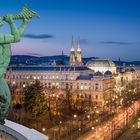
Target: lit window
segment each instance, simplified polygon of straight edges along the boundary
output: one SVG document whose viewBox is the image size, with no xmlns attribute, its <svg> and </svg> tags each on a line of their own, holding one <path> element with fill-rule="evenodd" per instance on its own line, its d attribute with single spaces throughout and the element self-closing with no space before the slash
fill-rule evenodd
<svg viewBox="0 0 140 140">
<path fill-rule="evenodd" d="M 27 87 L 25 86 L 27 85 L 23 84 L 23 88 Z"/>
<path fill-rule="evenodd" d="M 81 89 L 82 91 L 84 87 L 82 86 L 84 85 L 81 85 Z"/>
<path fill-rule="evenodd" d="M 86 85 L 85 88 L 86 91 L 88 89 Z"/>
</svg>

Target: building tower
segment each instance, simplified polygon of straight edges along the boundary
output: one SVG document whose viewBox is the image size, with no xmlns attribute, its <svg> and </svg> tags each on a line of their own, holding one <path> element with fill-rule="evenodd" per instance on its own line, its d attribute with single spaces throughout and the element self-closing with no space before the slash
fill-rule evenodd
<svg viewBox="0 0 140 140">
<path fill-rule="evenodd" d="M 82 52 L 80 46 L 80 38 L 79 36 L 78 42 L 77 55 L 77 63 L 78 65 L 82 65 Z"/>
<path fill-rule="evenodd" d="M 72 40 L 70 52 L 70 58 L 69 62 L 70 60 L 70 65 L 75 65 L 75 60 L 76 62 L 75 58 L 75 54 L 74 43 L 73 37 L 72 35 Z"/>
</svg>

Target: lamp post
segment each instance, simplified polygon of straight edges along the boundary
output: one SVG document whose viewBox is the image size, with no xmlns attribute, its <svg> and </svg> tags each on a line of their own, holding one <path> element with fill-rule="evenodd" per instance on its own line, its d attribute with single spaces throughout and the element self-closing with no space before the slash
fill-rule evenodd
<svg viewBox="0 0 140 140">
<path fill-rule="evenodd" d="M 61 135 L 61 127 L 62 121 L 60 121 L 59 124 L 59 130 L 58 139 L 60 139 Z"/>
<path fill-rule="evenodd" d="M 53 133 L 54 131 L 53 136 L 53 140 L 56 140 L 56 131 L 55 133 L 56 129 L 54 126 L 54 130 Z"/>
<path fill-rule="evenodd" d="M 140 119 L 139 117 L 137 125 L 138 129 L 140 129 Z"/>
<path fill-rule="evenodd" d="M 78 125 L 78 136 L 80 136 L 81 130 L 81 122 L 79 120 Z"/>
</svg>

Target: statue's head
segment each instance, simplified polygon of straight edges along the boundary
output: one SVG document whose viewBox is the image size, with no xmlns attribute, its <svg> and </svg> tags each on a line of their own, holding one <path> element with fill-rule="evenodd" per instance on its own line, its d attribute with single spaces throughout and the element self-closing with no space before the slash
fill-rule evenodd
<svg viewBox="0 0 140 140">
<path fill-rule="evenodd" d="M 0 27 L 4 26 L 3 25 L 3 21 L 1 17 L 0 18 Z"/>
</svg>

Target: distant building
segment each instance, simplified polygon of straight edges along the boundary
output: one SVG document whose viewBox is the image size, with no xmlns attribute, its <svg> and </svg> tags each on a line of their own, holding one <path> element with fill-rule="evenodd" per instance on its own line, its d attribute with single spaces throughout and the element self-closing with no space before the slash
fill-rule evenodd
<svg viewBox="0 0 140 140">
<path fill-rule="evenodd" d="M 138 85 L 137 83 L 139 78 L 138 74 L 139 76 L 139 72 L 136 70 L 136 66 L 135 68 L 130 67 L 126 67 L 122 66 L 124 67 L 120 67 L 117 69 L 117 73 L 116 76 L 114 76 L 116 83 L 115 87 L 115 91 L 119 93 L 124 92 L 128 92 L 128 91 L 132 93 L 132 94 L 134 93 L 138 93 Z"/>
<path fill-rule="evenodd" d="M 70 65 L 73 65 L 71 66 L 75 65 L 76 61 L 76 60 L 75 56 L 76 58 L 75 54 L 74 43 L 73 37 L 72 36 L 72 40 L 70 52 Z"/>
<path fill-rule="evenodd" d="M 21 95 L 21 90 L 25 88 L 27 85 L 32 84 L 33 81 L 37 79 L 40 80 L 40 81 L 44 88 L 44 90 L 47 89 L 55 88 L 60 90 L 63 91 L 67 90 L 67 89 L 73 92 L 76 91 L 80 91 L 75 93 L 76 98 L 88 98 L 96 103 L 100 105 L 104 105 L 105 100 L 109 100 L 111 92 L 115 85 L 114 83 L 114 79 L 111 72 L 107 70 L 103 75 L 100 71 L 95 73 L 91 70 L 85 66 L 49 66 L 45 67 L 33 66 L 19 66 L 17 67 L 10 67 L 6 74 L 6 78 L 14 94 L 15 92 L 17 93 L 12 95 L 16 96 L 13 98 L 16 99 L 15 102 L 19 102 L 22 100 L 22 96 L 24 96 L 25 95 Z M 21 98 L 18 98 L 19 95 Z"/>
<path fill-rule="evenodd" d="M 89 60 L 86 64 L 86 65 L 83 64 L 82 59 L 82 51 L 80 47 L 80 39 L 79 37 L 78 44 L 77 52 L 75 55 L 74 42 L 73 37 L 70 52 L 70 64 L 68 65 L 56 65 L 55 61 L 54 60 L 53 65 L 43 66 L 10 66 L 6 74 L 6 79 L 11 89 L 11 92 L 13 96 L 13 101 L 14 103 L 21 102 L 23 101 L 23 97 L 24 97 L 22 90 L 27 86 L 33 83 L 34 80 L 38 79 L 41 83 L 44 89 L 44 92 L 48 90 L 49 89 L 57 89 L 58 93 L 64 95 L 65 91 L 69 90 L 70 91 L 71 91 L 74 99 L 85 99 L 85 98 L 92 101 L 96 104 L 100 106 L 104 106 L 106 102 L 107 102 L 112 99 L 112 95 L 115 96 L 111 93 L 119 92 L 123 91 L 121 90 L 125 90 L 129 87 L 136 86 L 133 83 L 139 79 L 140 75 L 138 71 L 134 70 L 124 67 L 117 68 L 112 60 L 94 59 Z M 140 90 L 140 82 L 136 82 Z M 131 89 L 135 90 L 139 89 L 132 88 Z"/>
<path fill-rule="evenodd" d="M 140 68 L 136 68 L 134 72 L 136 77 L 136 90 L 139 94 L 140 92 Z"/>
<path fill-rule="evenodd" d="M 82 58 L 82 51 L 80 45 L 80 38 L 79 36 L 78 43 L 77 54 L 76 59 L 77 65 L 83 65 Z"/>
<path fill-rule="evenodd" d="M 82 58 L 82 51 L 80 45 L 80 38 L 79 36 L 78 43 L 77 54 L 75 54 L 74 41 L 72 36 L 72 40 L 70 52 L 70 61 L 69 62 L 71 66 L 78 66 L 76 65 L 80 66 L 83 65 Z"/>
<path fill-rule="evenodd" d="M 108 60 L 104 59 L 105 60 L 101 59 L 93 59 L 89 61 L 88 61 L 86 65 L 86 66 L 95 72 L 99 71 L 103 73 L 107 72 L 105 71 L 109 71 L 113 74 L 116 74 L 116 68 L 115 64 L 112 60 Z"/>
</svg>

